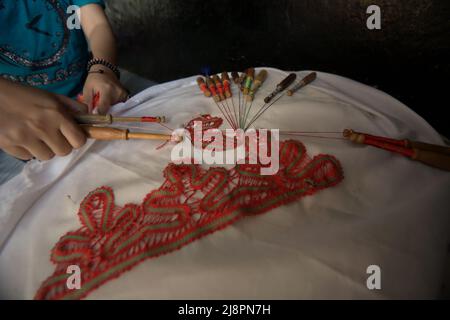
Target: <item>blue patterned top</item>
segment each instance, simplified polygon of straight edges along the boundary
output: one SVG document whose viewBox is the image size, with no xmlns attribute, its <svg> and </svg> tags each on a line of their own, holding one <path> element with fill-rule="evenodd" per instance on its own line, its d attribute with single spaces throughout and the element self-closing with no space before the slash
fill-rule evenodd
<svg viewBox="0 0 450 320">
<path fill-rule="evenodd" d="M 77 28 L 74 5 L 81 7 L 87 4 L 98 4 L 104 7 L 104 0 L 0 0 L 0 76 L 7 79 L 68 96 L 73 98 L 82 91 L 83 86 L 86 75 L 86 65 L 89 58 L 88 47 L 83 31 Z"/>
</svg>

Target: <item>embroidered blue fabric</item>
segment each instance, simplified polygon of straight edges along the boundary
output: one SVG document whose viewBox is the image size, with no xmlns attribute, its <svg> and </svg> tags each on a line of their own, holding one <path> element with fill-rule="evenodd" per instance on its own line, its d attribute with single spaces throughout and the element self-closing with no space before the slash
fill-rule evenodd
<svg viewBox="0 0 450 320">
<path fill-rule="evenodd" d="M 73 27 L 74 25 L 75 6 L 81 7 L 88 4 L 97 4 L 104 7 L 104 0 L 0 0 L 0 76 L 7 79 L 68 96 L 74 97 L 81 92 L 86 75 L 86 65 L 89 58 L 88 46 L 82 30 Z"/>
</svg>

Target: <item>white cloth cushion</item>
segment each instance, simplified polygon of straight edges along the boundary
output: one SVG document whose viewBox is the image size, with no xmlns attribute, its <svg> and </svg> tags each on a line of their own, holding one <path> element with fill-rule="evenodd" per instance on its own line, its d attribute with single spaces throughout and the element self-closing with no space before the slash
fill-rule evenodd
<svg viewBox="0 0 450 320">
<path fill-rule="evenodd" d="M 248 298 L 252 299 L 279 298 L 435 298 L 441 285 L 448 236 L 450 175 L 446 173 L 375 148 L 356 146 L 347 142 L 303 138 L 310 156 L 322 153 L 332 154 L 340 160 L 344 169 L 345 180 L 337 186 L 260 216 L 246 219 L 162 257 L 147 260 L 130 271 L 100 287 L 89 295 L 90 299 L 142 298 L 177 299 Z M 77 214 L 79 204 L 89 192 L 102 185 L 114 188 L 117 204 L 140 203 L 145 195 L 163 182 L 162 172 L 170 160 L 171 146 L 157 151 L 158 142 L 144 141 L 91 142 L 70 156 L 43 163 L 32 161 L 19 176 L 0 187 L 0 298 L 31 299 L 45 279 L 52 274 L 54 268 L 49 259 L 50 250 L 62 235 L 80 227 Z M 440 137 L 424 120 L 398 101 L 380 91 L 345 78 L 318 72 L 318 79 L 291 98 L 285 96 L 255 123 L 260 127 L 300 131 L 339 131 L 346 128 L 384 136 L 413 139 L 433 143 L 442 143 Z M 202 95 L 195 82 L 196 76 L 149 88 L 124 104 L 116 105 L 113 112 L 124 115 L 164 115 L 171 121 L 167 124 L 175 129 L 200 114 L 221 115 L 213 103 Z M 255 106 L 261 105 L 263 99 L 288 73 L 269 68 L 269 77 L 258 94 Z M 371 265 L 379 265 L 382 271 L 382 290 L 371 291 L 366 287 L 367 269 Z M 165 132 L 159 125 L 150 125 L 149 129 Z M 308 72 L 298 72 L 298 76 L 305 76 Z"/>
</svg>

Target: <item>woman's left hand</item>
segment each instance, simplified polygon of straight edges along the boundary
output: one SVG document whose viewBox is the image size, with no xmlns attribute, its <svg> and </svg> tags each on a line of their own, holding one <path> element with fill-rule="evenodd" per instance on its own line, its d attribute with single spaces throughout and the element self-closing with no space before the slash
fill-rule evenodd
<svg viewBox="0 0 450 320">
<path fill-rule="evenodd" d="M 101 66 L 92 66 L 85 82 L 83 93 L 83 101 L 88 107 L 89 113 L 106 114 L 112 105 L 120 102 L 124 102 L 128 99 L 129 93 L 122 85 L 114 73 L 108 68 Z"/>
</svg>

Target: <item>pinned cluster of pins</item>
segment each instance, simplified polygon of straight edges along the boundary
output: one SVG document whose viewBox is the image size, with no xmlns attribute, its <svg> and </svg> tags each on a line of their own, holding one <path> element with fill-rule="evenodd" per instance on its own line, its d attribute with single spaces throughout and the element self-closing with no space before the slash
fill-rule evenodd
<svg viewBox="0 0 450 320">
<path fill-rule="evenodd" d="M 242 73 L 234 72 L 230 73 L 234 83 L 238 88 L 238 107 L 234 103 L 230 80 L 228 72 L 223 72 L 220 77 L 217 75 L 196 78 L 200 89 L 206 97 L 212 97 L 215 103 L 225 118 L 228 123 L 234 130 L 241 129 L 246 130 L 270 108 L 274 104 L 281 99 L 284 95 L 293 96 L 296 92 L 316 79 L 317 76 L 315 72 L 310 74 L 296 83 L 294 83 L 298 75 L 291 73 L 278 84 L 273 92 L 264 99 L 264 104 L 259 107 L 258 111 L 250 116 L 256 94 L 268 77 L 268 71 L 262 70 L 255 74 L 255 68 L 250 68 Z M 292 84 L 294 84 L 291 88 L 287 90 Z"/>
<path fill-rule="evenodd" d="M 197 78 L 197 82 L 201 90 L 206 97 L 212 97 L 217 106 L 224 116 L 226 120 L 230 125 L 233 129 L 237 129 L 235 119 L 233 114 L 236 114 L 236 108 L 233 101 L 232 97 L 231 84 L 229 76 L 227 72 L 223 72 L 220 77 L 217 75 L 210 77 L 207 76 L 205 79 L 202 77 Z M 227 100 L 231 100 L 232 108 L 230 105 Z"/>
</svg>

